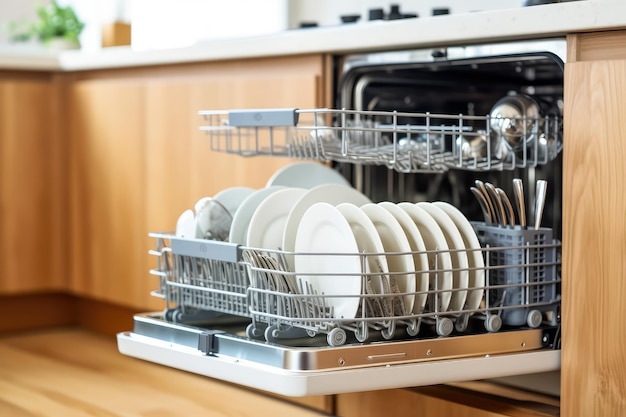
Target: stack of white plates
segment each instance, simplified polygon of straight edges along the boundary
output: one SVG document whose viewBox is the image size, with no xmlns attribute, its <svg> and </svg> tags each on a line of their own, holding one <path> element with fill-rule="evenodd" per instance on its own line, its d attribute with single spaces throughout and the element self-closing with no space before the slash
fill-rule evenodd
<svg viewBox="0 0 626 417">
<path fill-rule="evenodd" d="M 305 161 L 293 163 L 282 168 L 272 175 L 264 188 L 258 190 L 240 186 L 227 188 L 210 197 L 203 197 L 196 202 L 193 209 L 185 210 L 179 217 L 176 227 L 176 236 L 183 238 L 207 238 L 227 241 L 248 246 L 275 250 L 284 246 L 285 226 L 296 228 L 290 224 L 296 221 L 297 214 L 290 215 L 290 211 L 304 194 L 310 190 L 316 195 L 322 193 L 337 194 L 336 188 L 342 186 L 342 190 L 351 189 L 346 193 L 355 192 L 340 173 L 321 163 Z M 305 203 L 301 202 L 296 208 L 301 213 Z M 219 226 L 218 233 L 209 233 L 215 228 Z M 312 191 L 321 185 L 322 189 Z"/>
<path fill-rule="evenodd" d="M 484 281 L 484 263 L 478 239 L 468 219 L 455 207 L 445 202 L 396 204 L 389 202 L 360 204 L 352 202 L 335 204 L 331 201 L 317 201 L 308 205 L 299 218 L 293 248 L 294 253 L 293 269 L 305 287 L 323 296 L 327 306 L 333 307 L 333 316 L 339 318 L 353 318 L 362 313 L 363 294 L 387 294 L 374 304 L 372 297 L 366 297 L 366 315 L 387 317 L 420 313 L 424 311 L 450 312 L 471 311 L 479 308 L 483 293 Z M 358 254 L 371 254 L 364 257 Z"/>
</svg>

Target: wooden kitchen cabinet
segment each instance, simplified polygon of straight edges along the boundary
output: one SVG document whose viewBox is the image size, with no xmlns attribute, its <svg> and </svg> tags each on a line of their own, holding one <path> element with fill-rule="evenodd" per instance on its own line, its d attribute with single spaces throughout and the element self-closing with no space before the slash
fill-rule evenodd
<svg viewBox="0 0 626 417">
<path fill-rule="evenodd" d="M 457 386 L 441 385 L 413 388 L 342 394 L 336 396 L 336 415 L 340 417 L 371 417 L 387 415 L 392 416 L 465 417 L 554 417 L 559 416 L 558 400 L 551 398 L 482 382 Z"/>
<path fill-rule="evenodd" d="M 157 288 L 157 279 L 149 277 L 148 270 L 155 265 L 147 252 L 154 244 L 147 236 L 150 231 L 173 230 L 179 215 L 201 198 L 232 186 L 262 187 L 274 171 L 291 161 L 284 158 L 245 158 L 213 152 L 199 127 L 202 121 L 197 112 L 202 109 L 289 107 L 313 108 L 326 105 L 330 94 L 327 87 L 328 60 L 322 55 L 208 63 L 75 74 L 69 82 L 67 100 L 72 117 L 68 134 L 71 142 L 71 170 L 72 290 L 79 295 L 139 309 L 163 309 L 163 303 L 150 296 L 150 291 Z"/>
<path fill-rule="evenodd" d="M 60 88 L 56 78 L 48 74 L 31 73 L 0 72 L 0 254 L 0 295 L 8 295 L 50 291 L 64 291 L 67 287 L 66 261 L 67 253 L 66 203 L 67 191 L 65 184 L 65 144 L 59 130 L 63 113 L 57 104 Z"/>
<path fill-rule="evenodd" d="M 626 379 L 623 374 L 626 367 L 626 327 L 623 322 L 626 311 L 626 163 L 626 31 L 610 32 L 568 36 L 568 58 L 565 77 L 563 220 L 563 336 L 561 392 L 562 415 L 567 417 L 626 416 Z"/>
</svg>

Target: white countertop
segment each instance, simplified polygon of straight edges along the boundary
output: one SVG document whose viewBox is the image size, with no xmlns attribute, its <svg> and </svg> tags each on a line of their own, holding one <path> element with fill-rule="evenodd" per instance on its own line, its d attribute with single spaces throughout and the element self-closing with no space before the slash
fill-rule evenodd
<svg viewBox="0 0 626 417">
<path fill-rule="evenodd" d="M 116 47 L 93 51 L 71 51 L 55 52 L 30 48 L 19 48 L 13 45 L 0 46 L 0 69 L 38 70 L 45 71 L 74 71 L 234 59 L 325 52 L 338 54 L 381 50 L 406 49 L 432 46 L 473 44 L 509 40 L 556 37 L 569 33 L 626 28 L 626 0 L 583 0 L 578 1 L 519 8 L 390 21 L 365 22 L 331 27 L 291 30 L 269 35 L 244 38 L 207 41 L 188 48 L 141 51 L 135 51 L 128 47 Z"/>
</svg>

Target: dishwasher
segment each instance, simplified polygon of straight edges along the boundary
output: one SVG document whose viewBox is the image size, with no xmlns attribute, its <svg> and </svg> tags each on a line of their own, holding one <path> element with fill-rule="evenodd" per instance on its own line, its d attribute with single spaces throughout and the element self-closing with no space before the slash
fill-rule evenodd
<svg viewBox="0 0 626 417">
<path fill-rule="evenodd" d="M 427 247 L 385 246 L 382 251 L 360 246 L 354 251 L 331 250 L 330 240 L 322 233 L 314 250 L 301 251 L 302 246 L 258 247 L 229 241 L 180 236 L 173 232 L 151 232 L 156 268 L 149 273 L 159 286 L 152 294 L 164 301 L 163 311 L 135 315 L 133 331 L 118 333 L 118 349 L 126 355 L 237 384 L 290 396 L 318 395 L 417 386 L 556 371 L 560 370 L 561 272 L 560 264 L 563 78 L 565 39 L 542 40 L 362 54 L 336 57 L 335 109 L 243 109 L 199 111 L 200 126 L 214 151 L 246 156 L 269 155 L 322 163 L 340 175 L 371 206 L 387 205 L 389 211 L 430 202 L 461 222 L 468 241 L 457 247 L 436 241 Z M 409 257 L 415 262 L 402 275 L 380 264 Z M 326 192 L 329 207 L 339 207 Z M 321 202 L 317 215 L 325 216 Z"/>
</svg>

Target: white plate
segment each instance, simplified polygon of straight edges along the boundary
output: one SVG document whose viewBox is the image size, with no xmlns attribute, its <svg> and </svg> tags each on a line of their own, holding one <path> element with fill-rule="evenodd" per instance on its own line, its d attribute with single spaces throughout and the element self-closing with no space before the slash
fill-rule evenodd
<svg viewBox="0 0 626 417">
<path fill-rule="evenodd" d="M 371 273 L 376 275 L 370 275 L 368 280 L 371 285 L 371 291 L 368 290 L 369 284 L 365 292 L 369 294 L 390 294 L 391 290 L 389 284 L 388 276 L 389 270 L 386 257 L 384 255 L 384 246 L 378 234 L 376 227 L 366 214 L 357 206 L 351 203 L 342 203 L 336 206 L 336 207 L 346 219 L 350 225 L 358 246 L 358 253 L 369 253 L 373 255 L 367 256 L 366 273 Z M 371 298 L 372 304 L 371 311 L 365 313 L 369 316 L 381 317 L 382 315 L 387 316 L 393 316 L 391 297 L 381 297 L 381 299 L 375 298 Z M 381 302 L 382 309 L 376 305 Z"/>
<path fill-rule="evenodd" d="M 422 208 L 430 214 L 438 224 L 445 235 L 448 246 L 451 250 L 459 250 L 451 252 L 452 265 L 455 270 L 453 273 L 453 287 L 456 291 L 452 293 L 449 309 L 453 311 L 458 311 L 463 309 L 467 295 L 467 291 L 469 280 L 469 276 L 468 269 L 469 265 L 465 243 L 457 226 L 444 211 L 431 203 L 423 202 L 415 204 Z"/>
<path fill-rule="evenodd" d="M 357 190 L 349 186 L 338 184 L 322 184 L 306 191 L 306 192 L 291 209 L 285 227 L 285 232 L 282 244 L 282 249 L 288 252 L 293 252 L 295 247 L 295 241 L 299 223 L 301 218 L 306 210 L 312 205 L 318 202 L 324 202 L 334 205 L 342 203 L 351 203 L 359 206 L 371 202 L 367 197 Z M 293 261 L 292 257 L 287 255 L 286 260 L 289 267 L 293 269 Z"/>
<path fill-rule="evenodd" d="M 260 203 L 251 218 L 248 229 L 246 241 L 246 245 L 250 247 L 269 249 L 274 250 L 279 249 L 282 243 L 287 217 L 292 207 L 304 194 L 306 190 L 299 188 L 285 188 L 270 195 Z"/>
<path fill-rule="evenodd" d="M 408 293 L 402 297 L 402 310 L 396 311 L 396 315 L 404 315 L 412 312 L 415 299 L 416 280 L 415 279 L 415 265 L 413 257 L 410 253 L 412 249 L 407 236 L 399 222 L 396 219 L 389 211 L 379 205 L 373 203 L 369 203 L 361 206 L 361 210 L 368 216 L 375 226 L 384 248 L 390 273 L 389 278 L 390 284 L 393 292 Z M 392 255 L 392 253 L 403 253 L 408 253 L 404 255 Z"/>
<path fill-rule="evenodd" d="M 404 202 L 397 205 L 406 211 L 415 223 L 424 241 L 427 250 L 438 250 L 437 254 L 433 253 L 428 255 L 431 267 L 430 280 L 430 290 L 434 290 L 437 282 L 437 289 L 443 292 L 439 293 L 437 310 L 442 312 L 447 310 L 451 300 L 451 290 L 453 286 L 452 262 L 447 242 L 445 236 L 436 221 L 422 208 L 412 203 Z M 435 312 L 435 306 L 433 305 L 428 309 Z"/>
<path fill-rule="evenodd" d="M 256 190 L 252 188 L 246 187 L 232 187 L 223 190 L 214 195 L 213 198 L 222 204 L 230 213 L 233 217 L 235 215 L 238 208 L 243 201 Z"/>
<path fill-rule="evenodd" d="M 340 173 L 322 163 L 306 161 L 308 162 L 296 162 L 282 168 L 275 172 L 267 182 L 266 186 L 274 186 L 276 185 L 305 188 L 309 189 L 322 184 L 340 184 L 350 186 L 349 182 Z"/>
<path fill-rule="evenodd" d="M 196 237 L 196 230 L 195 215 L 193 211 L 188 209 L 181 214 L 177 220 L 176 227 L 175 237 L 192 239 Z"/>
<path fill-rule="evenodd" d="M 333 307 L 333 318 L 355 318 L 360 304 L 361 286 L 361 262 L 359 256 L 341 255 L 296 255 L 294 258 L 295 272 L 305 287 L 310 286 L 317 294 L 336 295 L 346 295 L 350 297 L 330 297 L 324 298 L 328 305 Z M 350 254 L 359 252 L 356 240 L 349 223 L 337 208 L 327 203 L 317 203 L 310 206 L 303 215 L 298 228 L 295 248 L 298 253 L 321 253 Z M 354 274 L 354 276 L 347 276 L 342 274 Z M 319 273 L 324 275 L 306 275 Z"/>
<path fill-rule="evenodd" d="M 240 205 L 233 217 L 229 234 L 229 242 L 245 245 L 246 243 L 248 227 L 252 216 L 261 202 L 270 195 L 279 190 L 286 187 L 274 186 L 275 187 L 262 188 L 249 195 Z"/>
<path fill-rule="evenodd" d="M 429 283 L 429 269 L 428 256 L 424 252 L 426 248 L 424 241 L 415 223 L 407 213 L 396 204 L 391 202 L 380 202 L 379 205 L 390 212 L 394 216 L 401 226 L 407 238 L 413 252 L 415 252 L 413 256 L 416 274 L 415 275 L 415 285 L 416 291 L 421 293 L 415 295 L 415 299 L 412 311 L 418 314 L 422 312 L 427 300 L 427 294 Z"/>
<path fill-rule="evenodd" d="M 474 229 L 469 221 L 461 211 L 449 203 L 443 202 L 432 203 L 442 209 L 452 220 L 456 225 L 461 233 L 466 247 L 473 250 L 467 253 L 469 265 L 472 269 L 469 273 L 469 288 L 476 288 L 467 292 L 466 309 L 473 310 L 479 308 L 483 295 L 483 289 L 485 282 L 485 265 L 479 240 Z"/>
</svg>

